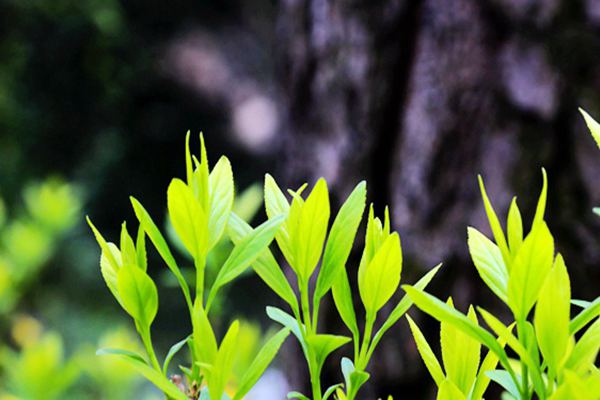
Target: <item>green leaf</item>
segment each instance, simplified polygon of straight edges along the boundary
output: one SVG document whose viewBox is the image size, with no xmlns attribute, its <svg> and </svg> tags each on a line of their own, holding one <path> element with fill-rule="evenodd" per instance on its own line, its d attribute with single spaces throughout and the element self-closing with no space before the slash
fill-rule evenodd
<svg viewBox="0 0 600 400">
<path fill-rule="evenodd" d="M 486 372 L 486 374 L 490 379 L 498 384 L 509 393 L 516 399 L 520 399 L 521 397 L 519 389 L 508 372 L 501 370 L 494 370 Z"/>
<path fill-rule="evenodd" d="M 299 324 L 297 320 L 293 317 L 287 313 L 280 309 L 276 307 L 268 306 L 266 310 L 267 315 L 273 320 L 279 323 L 290 330 L 299 341 L 305 355 L 307 357 L 307 344 L 304 339 L 303 330 L 304 332 L 304 326 Z"/>
<path fill-rule="evenodd" d="M 168 371 L 168 368 L 170 363 L 173 358 L 183 347 L 187 343 L 192 339 L 192 335 L 188 335 L 187 337 L 176 343 L 170 348 L 166 357 L 164 361 L 162 370 L 164 375 L 167 375 Z"/>
<path fill-rule="evenodd" d="M 232 400 L 241 400 L 251 389 L 258 381 L 274 358 L 285 340 L 289 336 L 290 330 L 289 328 L 284 328 L 267 341 L 265 345 L 261 349 L 241 379 L 236 393 Z"/>
<path fill-rule="evenodd" d="M 100 261 L 100 267 L 103 278 L 107 286 L 115 298 L 122 307 L 121 299 L 117 287 L 117 274 L 120 269 L 122 264 L 121 259 L 121 254 L 117 246 L 113 243 L 107 243 L 107 246 L 111 255 L 109 256 L 103 250 Z M 111 257 L 115 260 L 116 264 L 110 262 Z"/>
<path fill-rule="evenodd" d="M 326 358 L 334 351 L 345 344 L 351 341 L 349 337 L 326 334 L 314 334 L 307 337 L 306 339 L 309 346 L 314 351 L 316 364 L 317 364 L 317 372 L 320 372 L 324 363 Z"/>
<path fill-rule="evenodd" d="M 266 174 L 264 185 L 265 207 L 266 213 L 269 218 L 284 214 L 285 215 L 289 214 L 290 206 L 286 197 L 270 174 Z M 289 220 L 282 224 L 282 225 L 276 236 L 276 240 L 279 248 L 290 265 L 293 265 L 293 255 L 290 234 L 291 234 Z"/>
<path fill-rule="evenodd" d="M 576 343 L 565 365 L 565 367 L 574 371 L 580 374 L 586 372 L 593 366 L 598 354 L 600 347 L 600 319 L 597 319 L 586 331 Z"/>
<path fill-rule="evenodd" d="M 511 260 L 509 248 L 503 231 L 497 216 L 494 210 L 486 192 L 482 177 L 479 174 L 478 178 L 481 194 L 484 204 L 484 206 L 493 235 L 500 251 L 506 267 L 510 272 L 511 267 L 510 260 Z"/>
<path fill-rule="evenodd" d="M 192 324 L 193 330 L 193 348 L 195 355 L 194 359 L 199 362 L 207 364 L 213 364 L 217 353 L 217 344 L 214 332 L 200 299 L 197 299 L 194 305 Z"/>
<path fill-rule="evenodd" d="M 569 327 L 569 332 L 572 336 L 575 334 L 592 320 L 600 315 L 600 297 L 598 297 L 587 307 L 583 310 L 570 322 Z"/>
<path fill-rule="evenodd" d="M 478 374 L 469 400 L 479 400 L 483 399 L 484 394 L 488 387 L 490 382 L 490 378 L 485 374 L 489 371 L 495 370 L 498 363 L 498 358 L 496 354 L 489 350 L 479 368 Z M 506 341 L 502 339 L 498 339 L 499 345 L 504 348 Z M 513 328 L 510 326 L 509 330 Z"/>
<path fill-rule="evenodd" d="M 344 378 L 346 386 L 346 392 L 349 398 L 354 398 L 359 390 L 368 380 L 371 376 L 367 372 L 356 369 L 353 362 L 349 359 L 347 357 L 343 357 L 341 361 L 341 368 Z"/>
<path fill-rule="evenodd" d="M 593 207 L 593 211 L 596 215 L 600 216 L 600 207 L 595 207 L 594 209 Z"/>
<path fill-rule="evenodd" d="M 167 199 L 169 215 L 172 224 L 175 231 L 185 247 L 195 260 L 200 260 L 205 258 L 208 250 L 208 223 L 205 209 L 203 209 L 193 193 L 192 189 L 179 179 L 173 179 L 167 191 Z"/>
<path fill-rule="evenodd" d="M 544 219 L 544 215 L 547 201 L 547 186 L 548 186 L 546 169 L 542 168 L 542 172 L 543 182 L 542 189 L 538 201 L 535 214 L 534 219 L 532 226 L 532 232 L 536 225 L 542 223 Z"/>
<path fill-rule="evenodd" d="M 145 271 L 147 270 L 147 256 L 146 252 L 145 233 L 143 229 L 140 224 L 138 231 L 136 241 L 136 255 L 137 265 Z"/>
<path fill-rule="evenodd" d="M 335 305 L 342 320 L 351 332 L 354 338 L 358 338 L 359 334 L 355 310 L 354 308 L 352 294 L 346 270 L 342 269 L 339 273 L 337 278 L 334 282 L 332 288 L 332 293 Z"/>
<path fill-rule="evenodd" d="M 522 244 L 523 240 L 523 229 L 522 218 L 518 207 L 516 202 L 516 198 L 514 196 L 509 209 L 507 223 L 507 231 L 508 243 L 511 255 L 514 257 Z"/>
<path fill-rule="evenodd" d="M 317 181 L 312 191 L 306 199 L 300 210 L 301 214 L 299 223 L 292 227 L 291 239 L 292 239 L 294 265 L 300 276 L 303 281 L 307 281 L 314 271 L 321 256 L 328 227 L 330 212 L 329 196 L 326 181 L 322 178 Z"/>
<path fill-rule="evenodd" d="M 224 156 L 219 159 L 209 176 L 209 204 L 208 227 L 209 236 L 208 239 L 208 249 L 212 249 L 220 240 L 227 225 L 230 214 L 233 206 L 234 196 L 234 182 L 230 161 Z"/>
<path fill-rule="evenodd" d="M 486 284 L 503 302 L 507 303 L 507 298 L 508 272 L 505 265 L 499 248 L 490 240 L 474 228 L 468 227 L 468 246 L 474 264 L 481 278 Z"/>
<path fill-rule="evenodd" d="M 540 365 L 533 359 L 531 354 L 525 346 L 511 333 L 509 328 L 507 327 L 493 315 L 478 306 L 478 310 L 490 328 L 510 346 L 518 355 L 523 362 L 529 367 L 529 371 L 531 375 L 535 391 L 539 394 L 544 393 L 545 389 L 540 370 Z"/>
<path fill-rule="evenodd" d="M 268 220 L 249 233 L 236 245 L 220 270 L 210 291 L 207 303 L 207 310 L 209 309 L 219 289 L 226 284 L 236 278 L 242 273 L 260 256 L 273 240 L 277 231 L 285 219 L 286 215 L 281 215 Z"/>
<path fill-rule="evenodd" d="M 164 238 L 146 210 L 135 198 L 130 197 L 131 202 L 135 213 L 141 226 L 150 239 L 170 270 L 175 276 L 183 292 L 187 304 L 190 311 L 192 310 L 192 304 L 189 287 L 178 266 Z"/>
<path fill-rule="evenodd" d="M 408 285 L 404 285 L 403 288 L 415 304 L 423 311 L 432 316 L 440 322 L 446 322 L 452 324 L 468 335 L 487 347 L 497 355 L 501 363 L 505 368 L 510 369 L 508 358 L 502 347 L 491 334 L 476 324 L 466 316 L 433 296 L 423 291 Z"/>
<path fill-rule="evenodd" d="M 336 391 L 336 390 L 341 388 L 342 386 L 343 388 L 343 384 L 339 383 L 338 383 L 327 388 L 324 393 L 322 397 L 322 400 L 326 400 L 333 395 Z"/>
<path fill-rule="evenodd" d="M 150 277 L 142 270 L 135 265 L 125 264 L 119 271 L 117 275 L 117 286 L 123 307 L 127 313 L 143 327 L 149 327 L 153 321 L 158 311 L 158 295 L 156 286 Z"/>
<path fill-rule="evenodd" d="M 554 256 L 554 244 L 552 236 L 546 224 L 542 221 L 541 223 L 535 225 L 524 241 L 514 260 L 513 265 L 508 282 L 508 303 L 515 316 L 515 321 L 525 320 L 529 312 L 537 300 L 539 293 L 548 273 L 552 267 Z"/>
<path fill-rule="evenodd" d="M 127 230 L 125 221 L 123 222 L 121 232 L 120 242 L 121 254 L 123 264 L 137 265 L 137 254 L 134 243 L 132 239 Z"/>
<path fill-rule="evenodd" d="M 134 353 L 122 350 L 110 349 L 102 349 L 96 353 L 100 355 L 105 354 L 115 355 L 125 362 L 161 390 L 170 398 L 176 400 L 188 400 L 187 396 L 182 392 L 167 378 L 159 372 L 150 367 L 140 356 Z"/>
<path fill-rule="evenodd" d="M 297 309 L 297 303 L 296 296 L 288 281 L 271 252 L 267 247 L 257 258 L 252 264 L 252 267 L 262 280 L 278 295 L 289 304 L 292 308 Z M 229 221 L 228 228 L 228 235 L 236 246 L 248 235 L 253 231 L 252 227 L 244 221 L 232 211 Z"/>
<path fill-rule="evenodd" d="M 553 267 L 548 276 L 540 292 L 535 311 L 535 331 L 539 348 L 548 366 L 557 375 L 560 363 L 566 353 L 570 337 L 569 333 L 570 305 L 571 296 L 569 276 L 562 256 L 558 253 Z"/>
<path fill-rule="evenodd" d="M 406 313 L 413 303 L 409 296 L 404 295 L 385 321 L 381 327 L 374 336 L 370 347 L 369 354 L 373 354 L 372 353 L 385 333 L 389 329 Z M 440 263 L 417 281 L 414 286 L 417 290 L 424 290 L 442 266 L 442 264 Z"/>
<path fill-rule="evenodd" d="M 402 254 L 400 246 L 400 240 L 398 235 L 395 231 L 384 242 L 368 264 L 363 271 L 359 271 L 359 292 L 367 313 L 373 315 L 378 312 L 391 297 L 397 289 L 400 282 L 400 278 L 402 267 Z"/>
<path fill-rule="evenodd" d="M 422 359 L 430 374 L 438 387 L 441 385 L 446 378 L 440 364 L 421 331 L 409 315 L 406 315 L 406 319 L 408 320 L 411 331 L 415 340 L 416 345 Z"/>
<path fill-rule="evenodd" d="M 595 141 L 599 148 L 600 148 L 600 124 L 593 119 L 588 113 L 581 108 L 579 108 L 579 110 L 582 115 L 583 116 L 587 126 Z"/>
<path fill-rule="evenodd" d="M 440 386 L 438 391 L 437 400 L 466 400 L 465 396 L 455 384 L 449 379 L 445 379 Z"/>
<path fill-rule="evenodd" d="M 232 323 L 223 339 L 214 361 L 213 369 L 209 371 L 206 371 L 210 397 L 213 399 L 222 399 L 226 385 L 231 374 L 235 358 L 237 339 L 239 331 L 239 323 L 237 320 Z"/>
<path fill-rule="evenodd" d="M 363 181 L 357 185 L 340 209 L 334 221 L 328 237 L 323 258 L 322 265 L 317 281 L 314 296 L 315 302 L 318 302 L 328 291 L 339 274 L 339 271 L 344 268 L 350 253 L 364 211 L 366 199 L 366 183 Z"/>
<path fill-rule="evenodd" d="M 468 394 L 474 384 L 480 360 L 480 343 L 463 332 L 451 323 L 441 321 L 440 336 L 441 341 L 442 357 L 447 378 L 455 384 L 465 396 Z M 470 306 L 467 316 L 474 325 L 478 325 L 475 311 Z M 448 300 L 448 306 L 453 307 L 451 299 Z"/>
<path fill-rule="evenodd" d="M 287 394 L 287 398 L 290 399 L 309 400 L 311 399 L 309 398 L 301 393 L 300 393 L 296 391 L 292 391 Z"/>
</svg>

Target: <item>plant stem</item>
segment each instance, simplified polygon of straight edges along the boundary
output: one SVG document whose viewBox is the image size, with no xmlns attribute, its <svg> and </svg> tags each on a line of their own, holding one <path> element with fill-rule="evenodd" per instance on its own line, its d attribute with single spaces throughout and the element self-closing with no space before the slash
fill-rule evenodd
<svg viewBox="0 0 600 400">
<path fill-rule="evenodd" d="M 375 320 L 375 315 L 368 313 L 366 319 L 364 331 L 363 338 L 358 358 L 355 362 L 355 367 L 360 370 L 364 370 L 368 361 L 368 352 Z"/>
<path fill-rule="evenodd" d="M 522 373 L 521 380 L 521 395 L 524 400 L 529 398 L 528 373 L 528 369 L 526 363 L 521 359 L 521 375 Z M 528 347 L 525 339 L 525 321 L 520 319 L 517 323 L 517 331 L 519 340 L 525 349 L 529 348 Z"/>
<path fill-rule="evenodd" d="M 155 369 L 162 374 L 162 370 L 161 368 L 152 344 L 150 329 L 148 328 L 143 328 L 140 330 L 140 334 L 143 344 L 150 359 L 150 361 L 154 369 Z"/>
<path fill-rule="evenodd" d="M 202 257 L 198 259 L 195 259 L 196 279 L 196 298 L 200 300 L 202 305 L 204 305 L 204 280 L 205 274 L 206 258 Z"/>
</svg>

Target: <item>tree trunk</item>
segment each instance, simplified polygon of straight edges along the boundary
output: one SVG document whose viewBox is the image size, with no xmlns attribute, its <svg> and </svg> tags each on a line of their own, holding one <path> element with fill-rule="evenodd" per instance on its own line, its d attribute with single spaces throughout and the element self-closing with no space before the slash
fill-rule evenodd
<svg viewBox="0 0 600 400">
<path fill-rule="evenodd" d="M 330 183 L 330 189 L 338 200 L 346 196 L 358 181 L 367 179 L 370 199 L 379 213 L 390 204 L 394 228 L 401 234 L 405 259 L 403 282 L 410 283 L 430 267 L 444 260 L 445 265 L 432 290 L 442 296 L 452 295 L 461 310 L 492 293 L 479 282 L 467 252 L 466 228 L 469 224 L 489 233 L 480 199 L 476 175 L 481 172 L 497 212 L 504 217 L 513 194 L 519 194 L 519 206 L 525 210 L 525 222 L 531 217 L 541 183 L 540 167 L 546 166 L 550 180 L 548 222 L 571 270 L 575 297 L 589 299 L 594 293 L 591 282 L 598 282 L 599 226 L 590 209 L 595 199 L 600 204 L 600 157 L 576 112 L 579 104 L 600 115 L 599 35 L 600 9 L 594 0 L 577 2 L 556 0 L 415 0 L 365 1 L 283 0 L 278 23 L 279 78 L 285 94 L 285 158 L 281 166 L 292 188 L 323 175 Z M 403 398 L 431 397 L 430 384 L 404 321 L 399 322 L 375 354 L 376 361 L 370 365 L 373 379 L 361 398 L 403 394 Z M 426 335 L 435 343 L 437 325 L 425 318 Z M 333 365 L 329 377 L 332 383 L 342 379 L 337 365 Z M 355 276 L 357 263 L 349 263 L 350 276 Z M 307 377 L 295 376 L 297 382 Z"/>
</svg>

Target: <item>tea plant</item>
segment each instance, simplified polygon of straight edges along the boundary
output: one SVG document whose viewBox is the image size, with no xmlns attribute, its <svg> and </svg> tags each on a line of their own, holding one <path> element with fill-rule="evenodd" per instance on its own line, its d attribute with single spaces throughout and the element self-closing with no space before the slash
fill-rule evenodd
<svg viewBox="0 0 600 400">
<path fill-rule="evenodd" d="M 481 400 L 490 382 L 488 371 L 494 370 L 498 362 L 498 358 L 493 352 L 489 351 L 483 361 L 480 363 L 481 344 L 462 332 L 454 326 L 446 322 L 440 322 L 440 338 L 443 366 L 441 365 L 417 324 L 407 315 L 407 319 L 421 357 L 438 388 L 438 399 L 457 399 Z M 467 316 L 474 324 L 478 325 L 477 316 L 472 306 L 468 310 Z M 448 306 L 453 307 L 452 299 L 450 297 L 447 302 Z"/>
<path fill-rule="evenodd" d="M 233 373 L 240 322 L 233 321 L 219 345 L 209 318 L 211 307 L 218 298 L 221 289 L 245 271 L 265 250 L 286 218 L 285 214 L 273 216 L 254 230 L 232 212 L 234 197 L 234 184 L 230 161 L 222 156 L 210 173 L 204 142 L 201 135 L 200 160 L 191 155 L 188 134 L 185 149 L 186 181 L 174 178 L 167 189 L 167 205 L 170 221 L 176 233 L 193 260 L 195 271 L 195 291 L 193 295 L 165 239 L 142 204 L 132 197 L 131 202 L 140 225 L 134 242 L 123 222 L 119 245 L 107 242 L 93 224 L 88 220 L 102 251 L 100 266 L 106 284 L 122 308 L 132 317 L 146 351 L 146 356 L 119 349 L 102 349 L 97 353 L 118 355 L 172 399 L 229 399 L 225 391 Z M 190 318 L 192 329 L 191 335 L 173 345 L 161 364 L 156 354 L 151 337 L 151 326 L 158 312 L 158 294 L 156 285 L 147 272 L 145 236 L 149 238 L 181 287 Z M 278 332 L 263 346 L 241 378 L 231 398 L 235 400 L 241 399 L 249 391 L 269 365 L 290 330 L 286 328 Z M 205 281 L 206 261 L 210 252 L 221 239 L 226 230 L 235 245 L 208 289 Z M 187 344 L 193 361 L 189 367 L 180 367 L 187 380 L 187 386 L 177 378 L 169 379 L 169 366 L 173 356 Z M 235 226 L 231 228 L 231 219 Z"/>
<path fill-rule="evenodd" d="M 386 208 L 384 222 L 374 216 L 373 207 L 369 210 L 364 249 L 358 270 L 358 287 L 361 300 L 365 310 L 364 329 L 360 332 L 347 272 L 346 265 L 364 211 L 366 198 L 366 186 L 364 182 L 359 183 L 343 204 L 329 229 L 330 209 L 328 189 L 324 179 L 319 179 L 308 196 L 302 197 L 306 184 L 296 191 L 288 191 L 292 198 L 290 203 L 270 174 L 265 177 L 265 203 L 267 215 L 271 218 L 280 214 L 289 214 L 288 218 L 280 227 L 275 237 L 278 246 L 296 277 L 299 299 L 295 294 L 272 255 L 267 252 L 259 260 L 261 264 L 256 270 L 265 281 L 290 307 L 291 314 L 274 307 L 267 307 L 267 314 L 274 320 L 289 328 L 299 341 L 307 363 L 310 377 L 313 400 L 324 400 L 335 394 L 339 400 L 355 399 L 359 390 L 369 380 L 369 374 L 366 370 L 374 351 L 384 334 L 408 310 L 412 303 L 408 297 L 403 297 L 380 327 L 375 332 L 375 324 L 378 313 L 399 288 L 402 266 L 402 253 L 398 233 L 390 231 L 389 213 Z M 320 333 L 318 329 L 320 303 L 331 288 L 337 311 L 351 333 L 351 337 Z M 321 370 L 326 359 L 333 351 L 350 342 L 353 346 L 354 352 L 353 359 L 344 357 L 340 364 L 345 383 L 328 387 L 323 393 L 321 385 Z M 415 287 L 424 288 L 438 271 L 439 266 L 421 278 Z M 287 398 L 310 399 L 306 395 L 292 391 Z M 310 283 L 312 278 L 316 279 L 312 293 Z M 319 260 L 322 265 L 315 275 Z"/>
<path fill-rule="evenodd" d="M 467 337 L 487 347 L 497 358 L 503 369 L 488 371 L 487 376 L 508 391 L 507 398 L 530 399 L 535 395 L 540 399 L 597 399 L 600 392 L 600 372 L 594 364 L 600 345 L 600 297 L 592 303 L 573 301 L 584 309 L 571 320 L 571 290 L 569 276 L 562 256 L 554 253 L 554 240 L 544 220 L 547 191 L 547 173 L 543 170 L 543 185 L 530 232 L 524 238 L 521 214 L 514 198 L 509 209 L 505 234 L 486 193 L 483 181 L 479 178 L 481 195 L 496 244 L 474 228 L 468 228 L 468 242 L 470 254 L 481 278 L 491 291 L 507 305 L 513 316 L 517 330 L 516 336 L 512 331 L 512 326 L 507 326 L 496 317 L 481 307 L 477 307 L 479 313 L 491 329 L 500 339 L 478 325 L 474 318 L 465 315 L 419 288 L 408 286 L 404 287 L 410 297 L 419 308 L 445 324 L 450 325 Z M 474 398 L 475 393 L 466 385 L 449 398 Z M 509 358 L 501 344 L 504 340 L 518 357 L 517 362 Z M 469 368 L 464 365 L 460 367 L 462 374 L 466 374 Z M 582 335 L 577 334 L 593 321 Z M 533 322 L 528 318 L 533 309 Z"/>
</svg>

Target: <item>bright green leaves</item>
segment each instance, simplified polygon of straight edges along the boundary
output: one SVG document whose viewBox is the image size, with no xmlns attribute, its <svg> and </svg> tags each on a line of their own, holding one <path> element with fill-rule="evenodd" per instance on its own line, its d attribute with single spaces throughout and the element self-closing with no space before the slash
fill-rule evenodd
<svg viewBox="0 0 600 400">
<path fill-rule="evenodd" d="M 398 234 L 394 232 L 386 238 L 382 245 L 376 250 L 371 260 L 362 264 L 359 270 L 358 281 L 360 294 L 367 313 L 371 315 L 377 313 L 396 291 L 399 285 L 402 266 L 402 254 L 400 246 L 400 242 Z"/>
<path fill-rule="evenodd" d="M 219 272 L 208 297 L 207 308 L 209 308 L 218 291 L 222 286 L 236 278 L 248 268 L 265 250 L 272 241 L 277 231 L 285 219 L 285 215 L 280 215 L 265 222 L 261 225 L 247 234 L 234 248 Z"/>
<path fill-rule="evenodd" d="M 464 333 L 453 325 L 443 322 L 441 324 L 440 335 L 442 351 L 442 356 L 447 377 L 451 381 L 458 387 L 463 394 L 468 394 L 474 383 L 480 360 L 480 343 Z M 478 324 L 475 312 L 471 306 L 467 315 L 474 324 Z M 452 306 L 451 299 L 448 304 Z"/>
<path fill-rule="evenodd" d="M 552 267 L 554 254 L 554 245 L 553 238 L 548 228 L 545 223 L 542 222 L 533 226 L 532 230 L 525 239 L 521 247 L 515 257 L 508 281 L 508 303 L 515 316 L 516 321 L 525 319 L 536 301 L 540 290 L 545 280 L 548 273 Z"/>
<path fill-rule="evenodd" d="M 571 295 L 570 290 L 570 281 L 564 261 L 561 255 L 559 254 L 540 292 L 535 311 L 535 315 L 534 324 L 539 348 L 549 368 L 553 371 L 556 377 L 561 362 L 565 356 L 570 338 L 569 329 Z"/>
<path fill-rule="evenodd" d="M 417 348 L 424 363 L 427 369 L 438 387 L 445 381 L 445 375 L 439 362 L 420 329 L 408 314 L 406 317 L 409 323 Z"/>
<path fill-rule="evenodd" d="M 117 287 L 123 307 L 137 323 L 141 326 L 149 327 L 156 315 L 158 310 L 158 295 L 156 286 L 150 277 L 144 271 L 132 264 L 124 264 L 117 274 Z"/>
<path fill-rule="evenodd" d="M 474 228 L 468 227 L 468 246 L 474 264 L 481 278 L 487 285 L 503 302 L 507 303 L 508 299 L 507 293 L 508 279 L 508 272 L 506 268 L 500 251 L 498 246 Z"/>
<path fill-rule="evenodd" d="M 276 292 L 292 305 L 297 301 L 294 293 L 268 247 L 287 218 L 287 210 L 277 214 L 255 229 L 232 213 L 234 201 L 234 182 L 230 161 L 222 156 L 210 173 L 203 136 L 200 137 L 200 160 L 191 154 L 188 133 L 185 152 L 186 180 L 174 178 L 167 189 L 167 208 L 172 227 L 182 245 L 193 258 L 196 272 L 196 297 L 192 299 L 188 284 L 161 232 L 141 203 L 131 197 L 133 209 L 140 225 L 135 242 L 128 232 L 126 226 L 122 225 L 119 246 L 107 242 L 88 220 L 102 251 L 100 264 L 102 274 L 110 290 L 123 308 L 135 321 L 135 325 L 145 347 L 147 358 L 121 350 L 108 350 L 100 353 L 118 355 L 159 388 L 170 399 L 187 399 L 186 395 L 168 379 L 168 369 L 174 355 L 188 345 L 192 360 L 191 368 L 180 366 L 190 386 L 188 390 L 192 393 L 196 385 L 203 387 L 200 399 L 226 399 L 225 389 L 239 369 L 234 368 L 238 346 L 239 323 L 233 322 L 219 346 L 207 312 L 223 286 L 235 279 L 252 265 Z M 192 324 L 192 334 L 171 347 L 161 366 L 155 353 L 151 338 L 150 327 L 158 312 L 158 293 L 156 285 L 147 273 L 146 234 L 176 278 L 183 291 Z M 328 206 L 326 216 L 320 212 L 324 201 L 328 202 L 327 188 L 322 182 L 303 204 L 303 220 L 321 222 L 309 231 L 300 231 L 296 234 L 312 238 L 310 243 L 298 257 L 305 269 L 315 268 L 320 255 L 328 222 Z M 235 399 L 241 399 L 255 384 L 271 362 L 290 330 L 284 329 L 266 343 L 252 364 L 248 363 Z M 214 279 L 206 303 L 204 293 L 206 263 L 210 252 L 218 243 L 225 244 L 222 238 L 226 229 L 234 246 L 228 256 L 214 257 L 216 251 L 210 254 L 211 259 L 224 260 Z M 297 305 L 293 310 L 298 313 Z"/>
<path fill-rule="evenodd" d="M 598 147 L 600 147 L 600 124 L 590 116 L 587 112 L 580 108 L 579 109 L 580 112 L 584 118 L 586 124 Z"/>
<path fill-rule="evenodd" d="M 233 205 L 234 199 L 234 183 L 232 169 L 229 160 L 225 157 L 221 157 L 209 175 L 209 199 L 208 232 L 209 237 L 208 244 L 208 248 L 211 249 L 219 242 L 226 228 Z"/>
<path fill-rule="evenodd" d="M 206 213 L 197 200 L 191 188 L 178 178 L 172 180 L 167 191 L 167 199 L 169 215 L 172 224 L 178 236 L 186 248 L 195 260 L 201 259 L 205 259 L 208 249 L 208 231 L 207 226 L 208 222 Z"/>
<path fill-rule="evenodd" d="M 331 287 L 336 279 L 344 268 L 350 253 L 364 211 L 366 199 L 366 183 L 363 181 L 357 185 L 340 209 L 334 221 L 330 231 L 325 249 L 321 270 L 319 274 L 315 291 L 315 298 L 319 299 L 323 297 Z"/>
<path fill-rule="evenodd" d="M 292 266 L 302 281 L 306 281 L 312 274 L 321 256 L 325 239 L 327 233 L 330 211 L 328 189 L 325 180 L 321 178 L 317 182 L 312 191 L 304 202 L 295 197 L 290 211 L 290 222 L 291 235 L 290 240 L 293 250 L 293 262 Z"/>
</svg>

